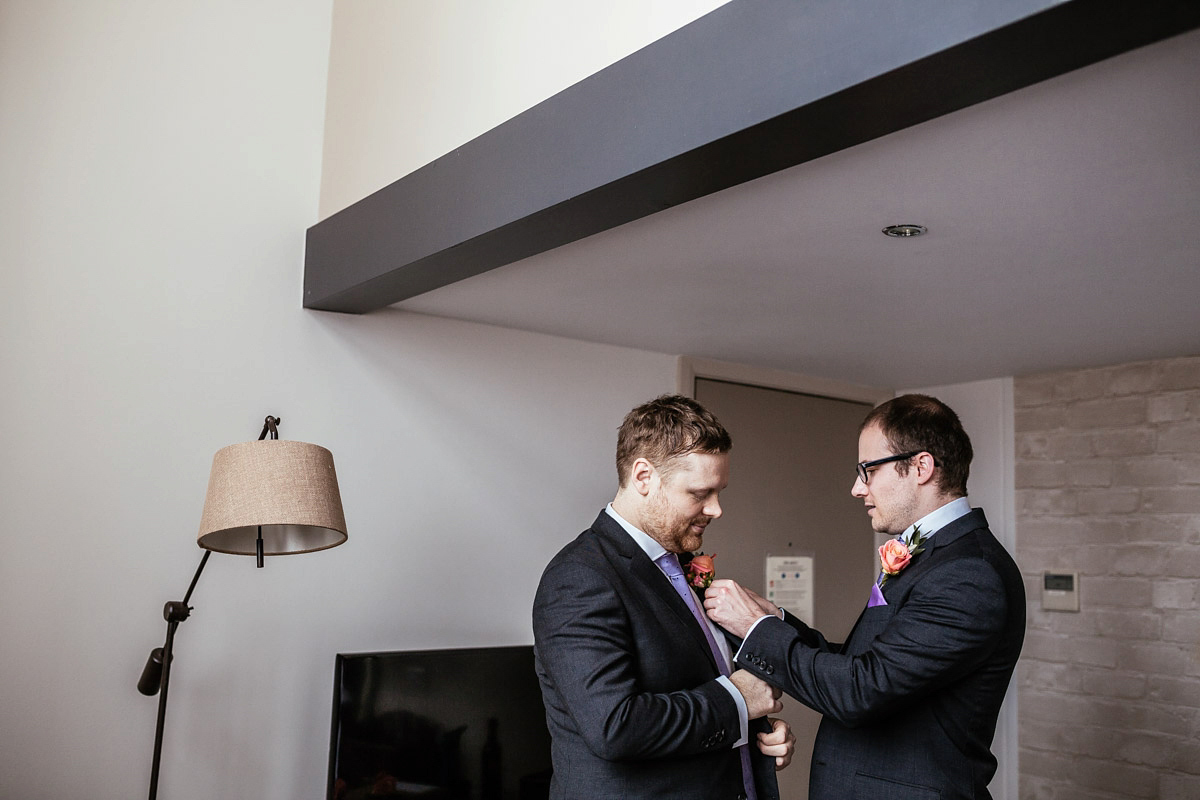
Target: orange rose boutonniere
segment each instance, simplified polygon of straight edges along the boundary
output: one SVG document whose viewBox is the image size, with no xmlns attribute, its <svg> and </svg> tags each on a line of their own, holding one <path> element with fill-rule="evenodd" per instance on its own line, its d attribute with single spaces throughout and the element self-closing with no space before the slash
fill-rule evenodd
<svg viewBox="0 0 1200 800">
<path fill-rule="evenodd" d="M 711 556 L 702 554 L 698 554 L 691 559 L 685 570 L 685 577 L 690 585 L 702 589 L 707 589 L 715 578 L 715 568 L 714 564 L 715 554 Z"/>
<path fill-rule="evenodd" d="M 914 527 L 913 531 L 907 542 L 900 539 L 890 539 L 881 546 L 879 550 L 882 574 L 878 584 L 881 588 L 890 577 L 896 575 L 907 567 L 912 558 L 924 550 L 926 538 L 921 533 L 918 527 Z"/>
</svg>

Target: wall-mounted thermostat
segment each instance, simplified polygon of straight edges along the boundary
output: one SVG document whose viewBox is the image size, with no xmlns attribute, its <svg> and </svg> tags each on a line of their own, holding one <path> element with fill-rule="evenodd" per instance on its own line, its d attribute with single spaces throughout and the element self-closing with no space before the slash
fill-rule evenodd
<svg viewBox="0 0 1200 800">
<path fill-rule="evenodd" d="M 1067 611 L 1079 612 L 1079 597 L 1078 592 L 1079 578 L 1077 572 L 1045 572 L 1043 576 L 1042 599 L 1042 610 Z"/>
</svg>

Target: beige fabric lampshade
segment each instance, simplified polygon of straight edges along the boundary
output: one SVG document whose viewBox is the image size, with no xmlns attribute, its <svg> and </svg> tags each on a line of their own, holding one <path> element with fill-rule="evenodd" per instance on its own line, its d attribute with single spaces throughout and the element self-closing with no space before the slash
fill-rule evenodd
<svg viewBox="0 0 1200 800">
<path fill-rule="evenodd" d="M 218 552 L 239 555 L 254 555 L 260 525 L 266 555 L 305 553 L 337 546 L 348 538 L 332 455 L 326 448 L 292 440 L 265 439 L 231 445 L 218 451 L 214 457 L 198 538 L 201 547 Z"/>
</svg>

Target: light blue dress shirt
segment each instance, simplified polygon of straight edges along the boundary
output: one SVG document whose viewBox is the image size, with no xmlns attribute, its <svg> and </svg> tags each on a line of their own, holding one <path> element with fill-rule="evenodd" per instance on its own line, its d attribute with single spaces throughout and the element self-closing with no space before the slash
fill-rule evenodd
<svg viewBox="0 0 1200 800">
<path fill-rule="evenodd" d="M 972 510 L 967 497 L 960 497 L 940 507 L 909 526 L 902 534 L 902 538 L 907 542 L 911 536 L 913 529 L 917 527 L 921 529 L 923 538 L 927 539 L 933 536 L 938 531 L 955 520 L 967 514 Z"/>
</svg>

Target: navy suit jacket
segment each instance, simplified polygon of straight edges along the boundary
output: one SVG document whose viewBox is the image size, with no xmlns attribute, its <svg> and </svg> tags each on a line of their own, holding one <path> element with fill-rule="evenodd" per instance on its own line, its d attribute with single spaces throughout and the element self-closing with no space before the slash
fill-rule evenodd
<svg viewBox="0 0 1200 800">
<path fill-rule="evenodd" d="M 661 571 L 612 517 L 602 511 L 594 524 L 560 552 L 545 569 L 533 603 L 536 666 L 552 740 L 553 777 L 550 796 L 556 800 L 601 800 L 605 798 L 686 798 L 690 800 L 733 800 L 744 794 L 740 757 L 732 747 L 740 735 L 736 701 L 716 679 L 720 674 L 700 625 Z M 768 730 L 765 720 L 751 720 L 750 742 L 759 800 L 779 800 L 773 760 L 757 750 L 754 731 Z"/>
<path fill-rule="evenodd" d="M 824 715 L 814 744 L 809 800 L 920 800 L 991 797 L 986 788 L 997 768 L 990 747 L 1003 698 L 1021 649 L 1025 627 L 1025 593 L 1017 565 L 990 532 L 982 510 L 975 509 L 941 529 L 905 569 L 885 583 L 882 592 L 887 604 L 865 609 L 844 644 L 835 644 L 793 617 L 764 619 L 747 636 L 737 660 L 742 666 Z"/>
</svg>

